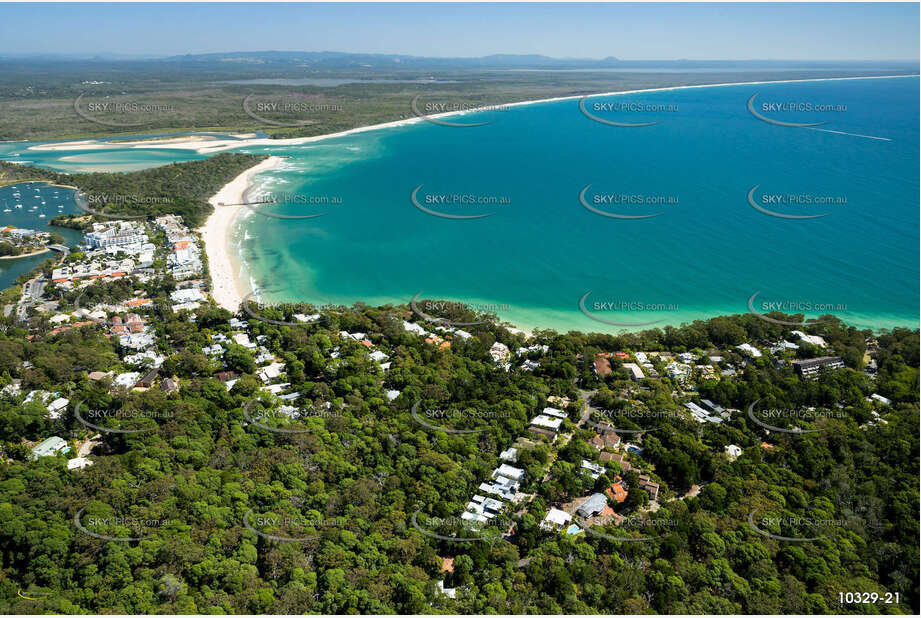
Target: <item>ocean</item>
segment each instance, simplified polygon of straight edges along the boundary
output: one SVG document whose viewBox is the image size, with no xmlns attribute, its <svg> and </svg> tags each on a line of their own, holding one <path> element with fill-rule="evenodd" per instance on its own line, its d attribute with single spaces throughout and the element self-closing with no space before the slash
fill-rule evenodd
<svg viewBox="0 0 921 618">
<path fill-rule="evenodd" d="M 282 219 L 246 212 L 234 230 L 250 285 L 264 301 L 309 300 L 316 303 L 407 303 L 418 294 L 491 310 L 519 327 L 611 332 L 680 323 L 725 314 L 779 310 L 813 317 L 829 313 L 861 328 L 918 327 L 919 212 L 918 79 L 911 78 L 748 85 L 684 89 L 588 99 L 583 107 L 596 119 L 651 126 L 615 126 L 589 118 L 574 100 L 530 105 L 444 119 L 479 126 L 458 127 L 424 123 L 364 133 L 272 151 L 290 157 L 282 167 L 258 176 L 254 194 L 269 193 L 281 204 L 258 207 L 267 213 L 294 216 L 327 213 L 310 219 Z M 824 124 L 814 127 L 786 127 L 756 118 L 745 105 L 755 93 L 754 110 L 771 121 Z M 428 211 L 477 219 L 452 219 L 436 216 L 413 205 L 412 192 L 421 185 L 415 201 Z M 822 216 L 810 219 L 788 219 L 775 215 Z M 605 215 L 653 216 L 639 220 Z"/>
<path fill-rule="evenodd" d="M 244 277 L 264 302 L 304 300 L 318 304 L 407 303 L 414 298 L 436 298 L 491 311 L 521 328 L 612 332 L 678 324 L 717 315 L 778 310 L 813 317 L 828 313 L 861 328 L 919 327 L 919 218 L 918 81 L 916 77 L 689 88 L 534 104 L 439 119 L 465 127 L 426 122 L 348 135 L 298 146 L 244 147 L 238 151 L 289 157 L 280 167 L 257 175 L 251 199 L 272 202 L 244 212 L 233 228 Z M 122 162 L 118 151 L 75 153 L 43 152 L 40 161 L 19 142 L 16 153 L 57 169 Z M 185 150 L 131 151 L 130 164 L 160 164 L 165 157 L 199 158 Z"/>
</svg>

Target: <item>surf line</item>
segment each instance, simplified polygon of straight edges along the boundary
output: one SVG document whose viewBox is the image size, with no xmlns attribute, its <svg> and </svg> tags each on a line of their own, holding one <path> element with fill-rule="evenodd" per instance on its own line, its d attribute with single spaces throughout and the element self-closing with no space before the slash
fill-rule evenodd
<svg viewBox="0 0 921 618">
<path fill-rule="evenodd" d="M 817 128 L 813 127 L 809 127 L 811 130 L 820 131 L 844 135 L 853 136 L 870 139 L 890 142 L 894 140 L 888 138 L 850 133 L 845 132 L 826 129 Z"/>
</svg>

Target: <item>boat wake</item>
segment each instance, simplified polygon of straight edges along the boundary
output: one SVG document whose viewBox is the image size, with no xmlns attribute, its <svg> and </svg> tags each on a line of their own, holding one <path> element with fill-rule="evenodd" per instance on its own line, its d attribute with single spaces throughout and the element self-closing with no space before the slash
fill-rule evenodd
<svg viewBox="0 0 921 618">
<path fill-rule="evenodd" d="M 882 141 L 892 141 L 892 139 L 888 138 L 867 135 L 850 133 L 841 131 L 837 131 L 833 130 L 810 127 L 811 130 L 826 132 L 831 133 L 851 136 Z"/>
</svg>

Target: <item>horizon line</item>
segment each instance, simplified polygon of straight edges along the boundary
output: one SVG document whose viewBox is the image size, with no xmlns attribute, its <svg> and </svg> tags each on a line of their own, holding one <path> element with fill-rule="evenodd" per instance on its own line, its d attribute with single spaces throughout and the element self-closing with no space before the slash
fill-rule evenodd
<svg viewBox="0 0 921 618">
<path fill-rule="evenodd" d="M 0 57 L 13 57 L 24 58 L 49 56 L 85 59 L 102 59 L 108 56 L 115 56 L 111 60 L 159 60 L 192 56 L 243 54 L 331 54 L 381 56 L 397 56 L 409 58 L 439 60 L 474 60 L 504 56 L 522 58 L 531 57 L 559 61 L 586 62 L 744 62 L 804 63 L 813 62 L 859 62 L 876 63 L 899 62 L 921 63 L 921 58 L 901 58 L 873 59 L 851 58 L 847 59 L 833 58 L 793 59 L 759 58 L 627 58 L 612 55 L 603 57 L 553 56 L 536 53 L 496 52 L 482 55 L 464 56 L 430 56 L 393 52 L 377 52 L 326 50 L 233 50 L 227 51 L 187 52 L 158 55 L 144 54 L 133 55 L 125 52 L 110 51 L 93 53 L 85 52 L 22 52 L 0 51 Z"/>
</svg>

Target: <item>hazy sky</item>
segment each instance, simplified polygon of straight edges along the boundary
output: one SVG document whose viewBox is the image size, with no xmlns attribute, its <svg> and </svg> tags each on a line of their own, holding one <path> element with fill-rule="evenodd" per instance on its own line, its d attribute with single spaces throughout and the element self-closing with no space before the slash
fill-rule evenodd
<svg viewBox="0 0 921 618">
<path fill-rule="evenodd" d="M 177 4 L 73 4 L 0 4 L 0 53 L 33 53 L 161 55 L 237 51 L 341 51 L 459 57 L 506 53 L 535 53 L 558 57 L 616 57 L 624 59 L 919 59 L 919 7 L 918 3 L 816 4 L 314 4 L 219 3 Z"/>
</svg>

